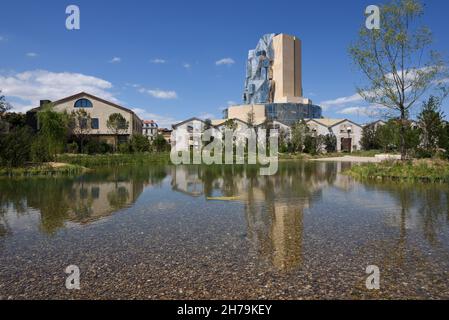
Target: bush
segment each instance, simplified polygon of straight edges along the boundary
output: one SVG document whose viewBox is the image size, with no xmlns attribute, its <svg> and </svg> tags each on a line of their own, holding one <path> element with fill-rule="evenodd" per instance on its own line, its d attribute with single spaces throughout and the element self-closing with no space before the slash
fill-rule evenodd
<svg viewBox="0 0 449 320">
<path fill-rule="evenodd" d="M 70 153 L 74 154 L 78 153 L 78 149 L 79 149 L 78 145 L 75 141 L 73 142 L 68 144 L 67 147 L 67 152 Z"/>
<path fill-rule="evenodd" d="M 129 143 L 131 152 L 149 152 L 151 147 L 149 139 L 145 136 L 141 134 L 135 134 L 137 135 L 133 135 Z"/>
<path fill-rule="evenodd" d="M 158 152 L 166 151 L 170 150 L 170 146 L 162 135 L 157 135 L 157 136 L 153 142 L 153 148 Z"/>
<path fill-rule="evenodd" d="M 381 148 L 380 142 L 379 141 L 379 137 L 380 137 L 374 125 L 368 125 L 363 128 L 363 130 L 361 140 L 360 142 L 363 150 L 367 151 L 370 150 L 376 150 Z"/>
<path fill-rule="evenodd" d="M 38 136 L 33 142 L 31 145 L 31 158 L 33 162 L 49 162 L 54 160 L 54 157 L 50 151 L 49 146 L 44 136 Z"/>
<path fill-rule="evenodd" d="M 30 160 L 30 153 L 32 137 L 32 132 L 29 127 L 15 128 L 10 133 L 0 136 L 0 164 L 4 166 L 13 167 L 18 167 L 23 165 Z"/>
<path fill-rule="evenodd" d="M 322 152 L 325 140 L 325 137 L 321 135 L 315 136 L 308 135 L 305 137 L 304 144 L 304 152 L 312 155 L 316 155 Z"/>
<path fill-rule="evenodd" d="M 327 134 L 324 138 L 325 150 L 326 148 L 327 153 L 331 153 L 336 152 L 337 148 L 337 139 L 335 135 L 331 134 Z"/>
<path fill-rule="evenodd" d="M 93 140 L 89 140 L 85 147 L 86 152 L 89 154 L 100 154 L 111 153 L 113 150 L 113 146 L 103 141 L 100 141 L 96 139 L 91 139 Z"/>
<path fill-rule="evenodd" d="M 421 159 L 432 158 L 433 154 L 432 152 L 423 148 L 417 148 L 414 155 L 416 158 Z"/>
<path fill-rule="evenodd" d="M 126 142 L 125 142 L 118 144 L 118 152 L 121 153 L 130 153 L 131 151 L 131 147 L 130 143 Z"/>
</svg>

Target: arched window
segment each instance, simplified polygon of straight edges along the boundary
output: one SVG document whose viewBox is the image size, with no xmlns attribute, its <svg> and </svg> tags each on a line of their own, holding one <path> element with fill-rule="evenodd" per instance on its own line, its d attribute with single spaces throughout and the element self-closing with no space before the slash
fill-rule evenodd
<svg viewBox="0 0 449 320">
<path fill-rule="evenodd" d="M 93 106 L 91 101 L 83 98 L 76 101 L 74 107 L 77 108 L 92 108 Z"/>
</svg>

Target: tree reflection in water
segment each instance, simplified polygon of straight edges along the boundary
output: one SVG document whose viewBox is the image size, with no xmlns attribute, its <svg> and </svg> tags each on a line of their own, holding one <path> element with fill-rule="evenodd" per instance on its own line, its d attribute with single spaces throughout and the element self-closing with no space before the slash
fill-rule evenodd
<svg viewBox="0 0 449 320">
<path fill-rule="evenodd" d="M 304 233 L 304 212 L 323 202 L 332 205 L 335 201 L 335 210 L 343 218 L 351 217 L 353 226 L 365 226 L 364 221 L 358 219 L 358 213 L 370 207 L 374 195 L 378 197 L 378 207 L 368 212 L 381 218 L 368 221 L 390 236 L 390 230 L 393 239 L 377 237 L 372 241 L 386 241 L 382 248 L 392 260 L 386 263 L 403 263 L 409 243 L 418 232 L 430 246 L 448 245 L 448 238 L 442 238 L 449 225 L 449 186 L 433 184 L 402 184 L 391 182 L 359 182 L 338 173 L 352 164 L 312 162 L 282 162 L 275 176 L 260 176 L 257 166 L 177 166 L 125 167 L 104 169 L 76 178 L 37 178 L 16 180 L 0 179 L 0 238 L 7 237 L 14 232 L 13 222 L 23 216 L 38 216 L 38 227 L 40 231 L 50 235 L 65 227 L 68 222 L 85 224 L 105 218 L 116 212 L 133 205 L 147 185 L 160 185 L 169 174 L 171 188 L 163 192 L 181 192 L 205 202 L 213 211 L 213 203 L 208 200 L 212 197 L 237 197 L 242 205 L 242 215 L 246 222 L 246 236 L 260 264 L 267 264 L 279 270 L 287 271 L 301 268 L 305 240 L 309 239 Z M 366 250 L 374 243 L 368 239 L 360 250 Z M 340 199 L 329 199 L 329 194 L 342 196 Z M 325 193 L 326 188 L 333 189 L 333 193 Z M 320 229 L 334 226 L 318 225 Z"/>
<path fill-rule="evenodd" d="M 5 235 L 9 232 L 8 223 L 8 210 L 13 211 L 16 216 L 34 214 L 38 211 L 40 218 L 39 230 L 47 234 L 53 234 L 69 222 L 84 224 L 99 220 L 133 204 L 146 186 L 160 183 L 166 176 L 166 167 L 155 166 L 150 168 L 132 167 L 125 167 L 103 170 L 76 178 L 34 178 L 14 180 L 10 179 L 0 179 L 0 236 Z"/>
</svg>

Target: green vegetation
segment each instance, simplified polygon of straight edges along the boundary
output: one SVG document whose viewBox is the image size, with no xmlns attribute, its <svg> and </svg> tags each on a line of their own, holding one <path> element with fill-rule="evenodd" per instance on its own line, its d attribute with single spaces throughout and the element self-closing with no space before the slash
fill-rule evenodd
<svg viewBox="0 0 449 320">
<path fill-rule="evenodd" d="M 84 167 L 78 165 L 68 164 L 62 164 L 55 166 L 51 164 L 42 164 L 38 165 L 31 165 L 17 168 L 11 167 L 0 168 L 0 177 L 30 177 L 53 176 L 64 176 L 78 174 L 88 171 L 88 169 Z"/>
<path fill-rule="evenodd" d="M 0 176 L 50 176 L 72 174 L 77 174 L 84 171 L 88 167 L 108 166 L 137 163 L 167 163 L 169 158 L 168 152 L 169 146 L 164 137 L 159 135 L 152 144 L 147 138 L 141 134 L 133 135 L 128 141 L 119 143 L 118 136 L 124 133 L 129 127 L 129 123 L 119 114 L 112 114 L 108 120 L 108 129 L 115 134 L 115 145 L 113 146 L 96 138 L 91 137 L 90 133 L 93 129 L 91 116 L 86 110 L 80 109 L 69 114 L 53 111 L 53 104 L 47 104 L 37 114 L 39 126 L 37 134 L 27 125 L 26 118 L 24 114 L 8 113 L 11 108 L 2 95 L 0 98 Z M 113 154 L 114 150 L 120 151 L 120 154 Z M 60 162 L 55 167 L 54 161 Z"/>
<path fill-rule="evenodd" d="M 109 154 L 87 155 L 83 154 L 75 155 L 67 154 L 59 155 L 57 158 L 58 162 L 67 163 L 85 167 L 90 168 L 94 168 L 104 166 L 117 166 L 131 164 L 161 164 L 168 163 L 170 158 L 169 153 L 140 153 L 136 154 Z"/>
<path fill-rule="evenodd" d="M 113 133 L 115 138 L 115 143 L 114 148 L 117 152 L 118 144 L 118 137 L 121 133 L 122 134 L 128 130 L 129 126 L 129 122 L 119 113 L 115 113 L 110 115 L 108 120 L 107 121 L 107 128 Z"/>
<path fill-rule="evenodd" d="M 433 92 L 442 97 L 446 96 L 449 91 L 449 85 L 446 80 L 448 76 L 448 69 L 444 61 L 437 52 L 431 49 L 432 39 L 431 31 L 426 27 L 421 25 L 420 21 L 424 13 L 424 7 L 418 0 L 394 0 L 381 6 L 382 24 L 381 28 L 370 30 L 363 26 L 360 31 L 357 41 L 351 45 L 349 51 L 355 64 L 366 78 L 366 85 L 357 89 L 358 93 L 368 102 L 386 108 L 397 120 L 399 141 L 398 145 L 403 161 L 407 155 L 407 130 L 409 126 L 409 114 L 412 107 L 426 94 Z"/>
<path fill-rule="evenodd" d="M 424 102 L 415 122 L 408 121 L 408 125 L 404 129 L 404 146 L 407 158 L 430 158 L 449 159 L 449 124 L 444 118 L 444 114 L 441 110 L 441 100 L 431 95 L 428 100 Z M 369 125 L 364 128 L 361 141 L 362 146 L 364 150 L 381 150 L 385 153 L 397 153 L 401 151 L 401 125 L 399 119 L 392 119 L 384 124 L 373 125 Z"/>
<path fill-rule="evenodd" d="M 404 162 L 390 161 L 375 164 L 373 163 L 354 166 L 349 169 L 345 174 L 361 179 L 393 180 L 419 182 L 449 182 L 449 162 L 440 160 L 416 160 L 414 161 L 408 161 Z"/>
<path fill-rule="evenodd" d="M 330 152 L 328 153 L 322 153 L 314 155 L 303 153 L 282 153 L 278 156 L 280 160 L 308 160 L 326 158 L 343 157 L 349 155 L 348 153 L 334 152 Z M 350 154 L 351 156 L 364 157 L 374 157 L 376 154 L 383 153 L 379 150 L 361 150 L 359 151 L 355 151 Z"/>
<path fill-rule="evenodd" d="M 79 142 L 79 149 L 83 154 L 85 151 L 84 147 L 85 145 L 85 141 L 87 140 L 92 129 L 92 119 L 89 113 L 84 109 L 79 109 L 75 111 L 72 111 L 70 119 L 70 127 L 72 134 L 76 137 Z M 78 152 L 78 149 L 73 145 L 72 151 Z"/>
<path fill-rule="evenodd" d="M 298 153 L 300 154 L 305 153 L 314 156 L 320 155 L 325 151 L 329 153 L 336 151 L 337 144 L 337 140 L 335 136 L 331 134 L 323 135 L 318 135 L 315 131 L 311 130 L 305 121 L 301 120 L 292 125 L 291 132 L 291 141 L 289 141 L 281 135 L 279 150 L 283 153 Z"/>
</svg>

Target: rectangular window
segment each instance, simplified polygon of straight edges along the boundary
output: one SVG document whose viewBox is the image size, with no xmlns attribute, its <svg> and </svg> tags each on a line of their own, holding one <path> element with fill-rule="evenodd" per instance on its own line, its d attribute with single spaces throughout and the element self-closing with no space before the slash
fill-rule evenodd
<svg viewBox="0 0 449 320">
<path fill-rule="evenodd" d="M 81 119 L 80 120 L 80 128 L 83 129 L 87 129 L 87 119 L 85 118 Z"/>
<path fill-rule="evenodd" d="M 97 118 L 92 118 L 91 121 L 91 125 L 92 129 L 99 129 L 99 119 Z"/>
</svg>

